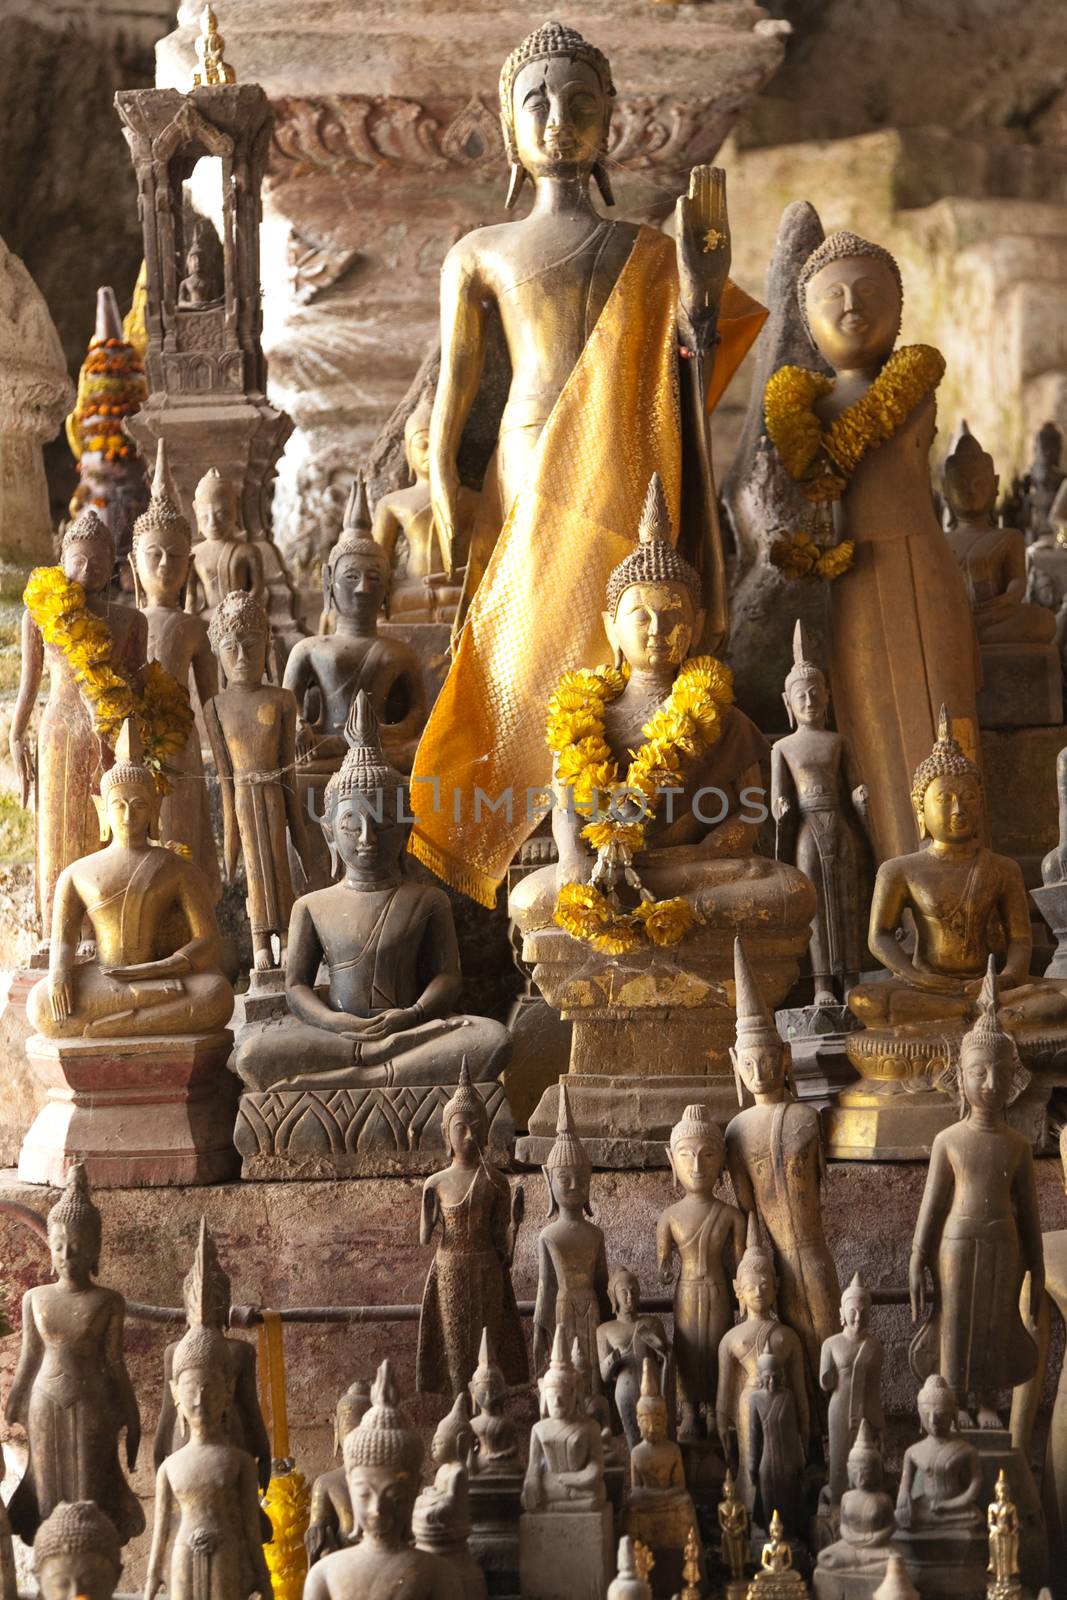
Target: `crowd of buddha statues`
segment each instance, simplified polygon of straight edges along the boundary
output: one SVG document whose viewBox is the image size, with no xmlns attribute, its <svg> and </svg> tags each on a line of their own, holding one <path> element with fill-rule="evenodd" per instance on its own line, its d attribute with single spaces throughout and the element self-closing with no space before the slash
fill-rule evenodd
<svg viewBox="0 0 1067 1600">
<path fill-rule="evenodd" d="M 1053 1343 L 1052 1311 L 1067 1312 L 1067 1239 L 1040 1211 L 1035 1159 L 1054 1147 L 1067 1083 L 1067 748 L 1040 790 L 1060 803 L 1033 898 L 1061 945 L 1041 973 L 1024 867 L 997 844 L 982 735 L 1020 739 L 1061 726 L 1067 651 L 1067 484 L 1052 423 L 1000 506 L 997 466 L 964 422 L 930 478 L 943 357 L 927 345 L 900 345 L 905 284 L 881 245 L 839 230 L 797 264 L 788 313 L 809 338 L 812 366 L 779 366 L 763 393 L 763 445 L 804 511 L 768 548 L 793 639 L 777 726 L 757 726 L 729 660 L 731 545 L 715 491 L 709 415 L 760 330 L 766 311 L 731 282 L 725 174 L 696 166 L 668 231 L 613 219 L 608 137 L 615 88 L 606 56 L 566 25 L 546 22 L 510 53 L 499 81 L 509 211 L 532 186 L 530 210 L 460 237 L 442 265 L 440 375 L 396 426 L 412 482 L 375 494 L 361 470 L 298 623 L 285 565 L 258 521 L 271 463 L 252 487 L 206 428 L 195 457 L 153 389 L 158 440 L 147 501 L 118 539 L 105 496 L 83 497 L 58 539 L 58 563 L 29 574 L 10 750 L 23 806 L 34 806 L 37 943 L 26 983 L 27 1057 L 48 1093 L 19 1156 L 24 1181 L 66 1187 L 46 1220 L 55 1281 L 28 1289 L 6 1416 L 28 1439 L 28 1463 L 6 1510 L 48 1600 L 110 1600 L 146 1516 L 128 1481 L 141 1449 L 140 1405 L 123 1359 L 124 1296 L 97 1283 L 103 1221 L 90 1191 L 125 1185 L 340 1178 L 412 1176 L 398 1203 L 428 1263 L 413 1349 L 353 1375 L 331 1414 L 336 1460 L 311 1489 L 305 1600 L 700 1600 L 1014 1600 L 1067 1573 L 1067 1390 L 1056 1394 L 1040 1495 L 1028 1460 Z M 272 1600 L 270 1452 L 252 1344 L 230 1335 L 230 1284 L 206 1222 L 184 1286 L 185 1334 L 165 1348 L 145 1600 Z M 922 1201 L 892 1224 L 912 1241 L 907 1281 L 917 1413 L 901 1453 L 886 1416 L 876 1265 L 848 1266 L 822 1211 L 829 1161 L 923 1162 Z M 174 232 L 166 314 L 209 337 L 233 291 L 235 213 L 221 238 L 203 217 Z M 567 1042 L 532 1061 L 500 997 L 467 1010 L 460 952 L 514 953 L 529 993 Z M 636 1240 L 596 1209 L 603 1168 L 669 1170 L 672 1191 Z M 464 432 L 496 383 L 502 337 L 510 373 L 484 482 L 469 483 Z M 545 1180 L 531 1324 L 511 1278 L 535 1167 Z M 203 108 L 238 92 L 209 6 L 199 51 Z M 440 1413 L 429 1454 L 401 1399 L 405 1372 Z M 819 1099 L 809 1075 L 822 1050 L 842 1074 Z M 113 297 L 103 296 L 97 343 L 119 345 Z M 8 1600 L 8 1538 L 0 1518 L 0 1600 Z"/>
</svg>

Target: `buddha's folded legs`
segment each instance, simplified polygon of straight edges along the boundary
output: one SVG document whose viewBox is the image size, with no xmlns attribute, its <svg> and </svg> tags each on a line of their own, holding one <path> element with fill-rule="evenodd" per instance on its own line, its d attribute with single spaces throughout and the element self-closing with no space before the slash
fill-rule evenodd
<svg viewBox="0 0 1067 1600">
<path fill-rule="evenodd" d="M 125 982 L 106 975 L 94 962 L 75 967 L 71 980 L 71 1013 L 60 1023 L 52 1015 L 49 978 L 37 982 L 27 1000 L 27 1017 L 35 1031 L 47 1038 L 66 1039 L 85 1037 L 155 1037 L 168 1034 L 213 1032 L 226 1026 L 233 1011 L 232 989 L 220 974 L 196 973 L 176 977 Z"/>
<path fill-rule="evenodd" d="M 306 1025 L 294 1019 L 268 1024 L 244 1035 L 234 1057 L 236 1070 L 248 1089 L 366 1088 L 410 1084 L 415 1085 L 456 1084 L 461 1059 L 465 1056 L 472 1081 L 493 1082 L 507 1063 L 511 1042 L 505 1026 L 491 1019 L 470 1015 L 426 1022 L 389 1040 L 396 1046 L 388 1061 L 366 1064 L 357 1061 L 353 1038 Z"/>
<path fill-rule="evenodd" d="M 856 985 L 849 991 L 848 1004 L 854 1015 L 867 1027 L 883 1027 L 909 1023 L 940 1022 L 969 1017 L 974 1011 L 974 997 L 959 993 L 944 993 L 919 990 L 902 983 L 875 981 Z"/>
</svg>

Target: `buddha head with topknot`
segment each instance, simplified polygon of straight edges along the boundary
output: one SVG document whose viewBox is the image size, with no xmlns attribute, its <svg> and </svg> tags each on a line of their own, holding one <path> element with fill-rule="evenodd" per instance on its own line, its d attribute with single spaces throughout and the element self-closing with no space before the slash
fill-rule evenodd
<svg viewBox="0 0 1067 1600">
<path fill-rule="evenodd" d="M 364 628 L 372 628 L 388 591 L 390 565 L 385 550 L 376 543 L 371 534 L 371 519 L 364 476 L 358 472 L 350 490 L 341 531 L 323 566 L 322 573 L 324 610 L 336 612 L 339 618 L 352 621 Z"/>
<path fill-rule="evenodd" d="M 514 206 L 525 179 L 593 177 L 606 204 L 614 204 L 606 164 L 611 107 L 615 94 L 609 63 L 602 52 L 567 25 L 552 21 L 542 24 L 511 52 L 503 64 L 499 85 L 501 124 L 510 171 L 507 206 Z"/>
<path fill-rule="evenodd" d="M 176 1346 L 173 1356 L 170 1387 L 176 1410 L 191 1428 L 219 1428 L 225 1416 L 233 1393 L 233 1374 L 229 1359 L 226 1338 L 217 1329 L 204 1326 L 192 1326 Z"/>
<path fill-rule="evenodd" d="M 479 1162 L 489 1134 L 488 1115 L 485 1102 L 471 1080 L 466 1055 L 461 1060 L 458 1085 L 441 1111 L 441 1129 L 445 1146 L 451 1153 L 454 1160 L 467 1167 L 475 1167 Z"/>
<path fill-rule="evenodd" d="M 156 464 L 149 505 L 133 524 L 129 562 L 133 576 L 135 598 L 139 606 L 179 606 L 189 571 L 192 545 L 192 531 L 180 508 L 180 503 L 167 458 L 165 442 L 162 437 L 158 440 Z"/>
<path fill-rule="evenodd" d="M 899 266 L 887 250 L 846 230 L 830 233 L 805 262 L 796 284 L 802 320 L 814 345 L 835 371 L 879 368 L 893 349 L 900 327 L 903 293 Z"/>
<path fill-rule="evenodd" d="M 324 808 L 320 823 L 336 867 L 338 859 L 343 863 L 349 883 L 374 887 L 391 880 L 401 872 L 401 858 L 408 832 L 406 809 L 408 790 L 406 778 L 389 763 L 383 751 L 377 718 L 368 694 L 360 689 L 352 705 L 344 733 L 348 748 L 340 769 L 329 778 L 324 794 Z"/>
<path fill-rule="evenodd" d="M 651 478 L 639 521 L 637 544 L 609 575 L 602 621 L 618 666 L 625 662 L 636 671 L 677 671 L 687 657 L 694 639 L 700 636 L 704 620 L 699 573 L 679 554 L 671 539 L 671 524 L 662 481 L 656 472 Z"/>
<path fill-rule="evenodd" d="M 1023 1092 L 1030 1080 L 1030 1074 L 1023 1065 L 1014 1038 L 1002 1028 L 998 1015 L 998 987 L 995 956 L 990 955 L 978 1000 L 976 1020 L 961 1041 L 958 1068 L 959 1105 L 961 1117 L 977 1113 L 982 1117 L 1001 1118 L 1007 1106 Z"/>
<path fill-rule="evenodd" d="M 686 1193 L 710 1195 L 721 1176 L 725 1159 L 725 1144 L 722 1131 L 706 1105 L 697 1103 L 686 1107 L 681 1118 L 672 1128 L 667 1153 L 670 1166 L 676 1182 Z"/>
<path fill-rule="evenodd" d="M 254 688 L 263 682 L 270 651 L 271 631 L 268 615 L 259 600 L 245 590 L 235 590 L 225 595 L 215 611 L 209 626 L 209 640 L 228 686 Z"/>
<path fill-rule="evenodd" d="M 911 797 L 920 839 L 931 838 L 937 843 L 962 844 L 979 836 L 983 825 L 984 807 L 981 774 L 978 766 L 966 754 L 952 733 L 946 706 L 942 705 L 939 712 L 937 738 L 930 755 L 917 768 L 913 777 Z"/>
<path fill-rule="evenodd" d="M 754 1210 L 748 1214 L 746 1248 L 739 1262 L 733 1286 L 742 1312 L 759 1320 L 775 1319 L 776 1315 L 777 1279 L 773 1256 L 761 1239 L 757 1214 Z"/>
<path fill-rule="evenodd" d="M 92 1501 L 59 1502 L 39 1527 L 33 1541 L 33 1567 L 42 1600 L 70 1600 L 73 1595 L 82 1600 L 111 1600 L 122 1572 L 121 1546 L 118 1532 L 108 1516 Z"/>
<path fill-rule="evenodd" d="M 549 1193 L 548 1218 L 553 1218 L 561 1211 L 570 1212 L 583 1210 L 588 1215 L 593 1215 L 589 1199 L 592 1169 L 591 1161 L 575 1128 L 566 1085 L 562 1078 L 559 1083 L 559 1099 L 556 1138 L 544 1163 L 543 1170 Z"/>
<path fill-rule="evenodd" d="M 80 513 L 67 527 L 63 534 L 61 543 L 60 564 L 68 581 L 80 584 L 86 593 L 99 593 L 107 588 L 112 579 L 115 562 L 115 543 L 110 528 L 91 507 Z"/>
<path fill-rule="evenodd" d="M 159 818 L 160 796 L 155 777 L 145 763 L 142 741 L 136 719 L 131 716 L 123 725 L 116 742 L 114 764 L 102 775 L 97 807 L 103 841 L 113 837 L 121 847 L 142 848 L 155 833 Z"/>
<path fill-rule="evenodd" d="M 798 617 L 793 634 L 793 664 L 785 680 L 783 698 L 791 727 L 825 728 L 829 699 L 825 674 L 816 662 L 803 622 Z"/>
<path fill-rule="evenodd" d="M 999 484 L 999 480 L 992 456 L 986 452 L 964 423 L 962 432 L 952 452 L 945 460 L 943 474 L 945 500 L 957 520 L 991 519 Z"/>
<path fill-rule="evenodd" d="M 370 1546 L 393 1550 L 403 1548 L 410 1538 L 412 1513 L 419 1486 L 423 1449 L 420 1437 L 400 1405 L 398 1389 L 390 1361 L 384 1360 L 371 1387 L 371 1406 L 343 1443 L 343 1460 L 356 1528 Z"/>
<path fill-rule="evenodd" d="M 102 1223 L 101 1214 L 92 1200 L 85 1168 L 81 1162 L 75 1162 L 69 1169 L 63 1194 L 49 1212 L 47 1218 L 47 1234 L 53 1269 L 60 1280 L 77 1284 L 86 1283 L 98 1272 L 102 1238 Z"/>
<path fill-rule="evenodd" d="M 200 480 L 194 493 L 193 506 L 199 535 L 204 539 L 219 540 L 237 537 L 239 505 L 238 488 L 234 482 L 223 477 L 218 468 L 212 467 Z"/>
</svg>

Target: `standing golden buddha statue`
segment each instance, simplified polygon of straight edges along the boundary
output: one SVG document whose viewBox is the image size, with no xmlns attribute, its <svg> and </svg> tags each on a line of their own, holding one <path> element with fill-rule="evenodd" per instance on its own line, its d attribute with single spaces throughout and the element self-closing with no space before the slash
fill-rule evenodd
<svg viewBox="0 0 1067 1600">
<path fill-rule="evenodd" d="M 777 558 L 787 575 L 832 577 L 829 612 L 831 687 L 838 727 L 868 787 L 872 838 L 879 861 L 915 849 L 915 824 L 908 798 L 908 777 L 931 744 L 937 705 L 953 706 L 953 733 L 971 756 L 977 755 L 976 642 L 965 582 L 935 514 L 927 461 L 935 429 L 935 391 L 945 368 L 939 352 L 921 344 L 894 349 L 901 321 L 902 285 L 898 264 L 886 250 L 849 232 L 835 232 L 810 255 L 797 278 L 800 309 L 813 344 L 835 372 L 833 376 L 786 365 L 773 375 L 765 392 L 766 427 L 785 465 L 825 526 L 830 505 L 841 544 L 820 552 L 810 534 L 781 542 Z"/>
<path fill-rule="evenodd" d="M 528 708 L 545 703 L 565 667 L 594 664 L 600 640 L 597 600 L 607 575 L 632 545 L 641 500 L 653 470 L 660 469 L 679 542 L 701 574 L 707 616 L 706 647 L 714 650 L 727 633 L 726 592 L 706 415 L 757 333 L 765 312 L 728 283 L 730 248 L 723 173 L 707 167 L 693 169 L 689 194 L 677 201 L 677 241 L 653 229 L 601 217 L 590 199 L 591 179 L 612 204 L 605 159 L 614 88 L 606 56 L 572 29 L 553 21 L 538 28 L 506 58 L 500 80 L 501 122 L 511 173 L 508 203 L 514 205 L 528 177 L 536 193 L 528 216 L 472 231 L 451 248 L 441 274 L 441 366 L 430 429 L 429 478 L 434 518 L 447 566 L 460 519 L 457 450 L 478 391 L 491 325 L 499 319 L 513 374 L 467 564 L 465 622 L 448 678 L 427 727 L 415 763 L 413 853 L 451 884 L 488 905 L 533 820 L 520 805 L 471 822 L 471 770 L 487 793 L 512 788 L 518 797 L 548 781 L 548 760 Z M 546 628 L 530 599 L 548 594 L 567 628 Z M 419 780 L 431 779 L 469 802 L 435 801 Z M 605 470 L 605 441 L 611 441 L 612 469 Z"/>
</svg>

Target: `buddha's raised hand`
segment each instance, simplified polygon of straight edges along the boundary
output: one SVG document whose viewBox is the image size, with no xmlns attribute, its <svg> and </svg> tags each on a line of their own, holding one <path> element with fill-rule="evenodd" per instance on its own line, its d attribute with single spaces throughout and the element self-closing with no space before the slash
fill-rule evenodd
<svg viewBox="0 0 1067 1600">
<path fill-rule="evenodd" d="M 702 165 L 691 169 L 688 194 L 678 197 L 675 214 L 680 306 L 685 318 L 691 325 L 699 347 L 713 334 L 731 263 L 731 243 L 726 197 L 726 175 L 722 169 Z"/>
</svg>

